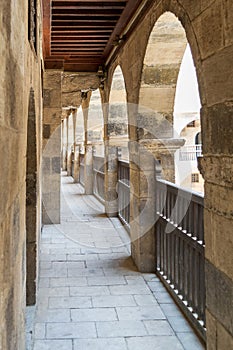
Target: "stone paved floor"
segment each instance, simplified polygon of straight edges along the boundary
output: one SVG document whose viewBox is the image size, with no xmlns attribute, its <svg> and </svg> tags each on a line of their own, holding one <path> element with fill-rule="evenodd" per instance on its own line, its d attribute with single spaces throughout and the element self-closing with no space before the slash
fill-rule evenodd
<svg viewBox="0 0 233 350">
<path fill-rule="evenodd" d="M 128 236 L 117 219 L 107 219 L 103 213 L 103 208 L 93 196 L 85 196 L 80 185 L 72 184 L 72 179 L 63 175 L 62 180 L 62 225 L 45 226 L 42 235 L 40 262 L 40 274 L 38 304 L 35 318 L 34 341 L 33 350 L 158 350 L 198 350 L 204 348 L 156 276 L 152 274 L 143 274 L 138 272 L 131 259 L 129 253 Z"/>
</svg>

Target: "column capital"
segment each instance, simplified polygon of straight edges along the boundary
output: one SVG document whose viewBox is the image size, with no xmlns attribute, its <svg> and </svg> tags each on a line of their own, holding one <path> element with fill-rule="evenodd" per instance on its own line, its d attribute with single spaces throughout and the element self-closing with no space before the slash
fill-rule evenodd
<svg viewBox="0 0 233 350">
<path fill-rule="evenodd" d="M 178 139 L 173 138 L 169 138 L 167 139 L 144 139 L 139 141 L 139 145 L 144 147 L 149 151 L 156 157 L 158 157 L 162 155 L 172 155 L 185 144 L 185 139 L 177 138 Z"/>
</svg>

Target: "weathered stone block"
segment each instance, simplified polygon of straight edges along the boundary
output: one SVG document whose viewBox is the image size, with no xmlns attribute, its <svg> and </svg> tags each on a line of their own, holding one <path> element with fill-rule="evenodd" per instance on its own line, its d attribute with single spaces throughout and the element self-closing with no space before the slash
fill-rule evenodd
<svg viewBox="0 0 233 350">
<path fill-rule="evenodd" d="M 203 118 L 202 119 L 202 130 L 204 142 L 204 153 L 221 154 L 233 154 L 233 120 L 232 116 L 233 112 L 233 103 L 225 102 L 227 103 L 221 103 L 207 108 L 203 108 L 202 111 Z"/>
<path fill-rule="evenodd" d="M 49 124 L 43 124 L 43 138 L 45 139 L 49 139 L 51 135 L 51 128 Z"/>
<path fill-rule="evenodd" d="M 53 173 L 55 173 L 60 174 L 61 170 L 61 161 L 60 157 L 53 157 L 52 160 L 52 169 Z"/>
<path fill-rule="evenodd" d="M 207 260 L 206 261 L 206 304 L 208 309 L 215 318 L 220 322 L 221 322 L 231 335 L 233 335 L 233 283 L 231 279 L 213 265 Z"/>
<path fill-rule="evenodd" d="M 225 32 L 225 40 L 226 46 L 227 46 L 233 43 L 233 2 L 230 0 L 223 0 L 224 19 L 225 20 L 224 22 L 225 28 L 224 26 Z"/>
<path fill-rule="evenodd" d="M 222 13 L 222 6 L 220 1 L 215 1 L 212 5 L 207 8 L 197 19 L 193 21 L 194 25 L 194 29 L 199 40 L 199 45 L 201 53 L 201 56 L 203 59 L 209 56 L 224 47 L 224 31 L 222 19 L 223 14 Z"/>
<path fill-rule="evenodd" d="M 233 101 L 233 71 L 232 66 L 233 46 L 231 45 L 217 52 L 203 62 L 203 80 L 206 97 L 207 102 L 207 106 L 215 105 L 227 101 Z"/>
<path fill-rule="evenodd" d="M 211 313 L 207 310 L 206 311 L 206 321 L 207 327 L 209 331 L 207 333 L 207 338 L 208 350 L 216 350 L 217 348 L 217 324 L 216 320 Z"/>
</svg>

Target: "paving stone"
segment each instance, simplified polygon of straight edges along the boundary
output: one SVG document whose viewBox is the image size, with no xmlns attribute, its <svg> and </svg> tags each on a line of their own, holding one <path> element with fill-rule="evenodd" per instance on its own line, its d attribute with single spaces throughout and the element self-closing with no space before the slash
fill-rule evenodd
<svg viewBox="0 0 233 350">
<path fill-rule="evenodd" d="M 168 317 L 168 320 L 175 332 L 192 332 L 192 329 L 190 325 L 186 319 L 181 315 L 182 316 Z"/>
<path fill-rule="evenodd" d="M 46 269 L 51 269 L 52 267 L 52 263 L 49 261 L 41 261 L 40 264 L 40 268 L 41 270 Z"/>
<path fill-rule="evenodd" d="M 114 308 L 94 308 L 90 309 L 75 309 L 71 310 L 71 317 L 72 321 L 77 322 L 97 321 L 113 321 L 117 320 L 117 316 L 116 312 Z"/>
<path fill-rule="evenodd" d="M 165 319 L 165 317 L 163 313 L 162 312 L 160 307 L 155 305 L 151 305 L 149 306 L 126 307 L 117 307 L 116 309 L 119 320 L 146 320 L 161 319 Z"/>
<path fill-rule="evenodd" d="M 53 287 L 60 287 L 65 286 L 69 287 L 78 286 L 86 286 L 87 284 L 87 278 L 85 277 L 70 278 L 66 277 L 68 278 L 51 278 L 50 281 L 50 286 Z"/>
<path fill-rule="evenodd" d="M 61 350 L 72 350 L 72 340 L 36 340 L 34 346 L 33 350 L 54 350 L 52 349 Z"/>
<path fill-rule="evenodd" d="M 128 345 L 128 349 L 131 350 L 169 350 L 184 350 L 183 347 L 177 338 L 178 337 L 172 336 L 151 336 L 149 337 L 137 337 L 127 338 L 126 340 Z"/>
<path fill-rule="evenodd" d="M 108 286 L 113 285 L 121 285 L 126 284 L 126 282 L 123 276 L 112 276 L 114 277 L 109 276 L 105 276 L 103 277 L 87 277 L 88 285 L 92 286 L 99 285 L 104 285 Z"/>
<path fill-rule="evenodd" d="M 113 321 L 109 322 L 97 322 L 96 325 L 98 336 L 99 337 L 109 338 L 110 337 L 122 337 L 139 336 L 143 336 L 147 335 L 147 333 L 144 324 L 140 321 Z"/>
<path fill-rule="evenodd" d="M 88 287 L 84 286 L 86 287 L 70 287 L 70 296 L 97 296 L 106 295 L 110 295 L 110 293 L 108 287 L 104 286 L 90 286 Z"/>
<path fill-rule="evenodd" d="M 69 287 L 58 287 L 60 288 L 54 287 L 50 287 L 48 288 L 40 288 L 38 292 L 38 296 L 40 297 L 47 296 L 47 297 L 54 296 L 68 296 L 70 295 L 69 291 Z"/>
<path fill-rule="evenodd" d="M 47 277 L 40 277 L 39 280 L 39 285 L 38 283 L 39 288 L 45 288 L 49 287 L 50 283 L 50 279 Z"/>
<path fill-rule="evenodd" d="M 134 295 L 134 298 L 137 304 L 137 305 L 141 306 L 154 305 L 158 305 L 158 303 L 154 297 L 153 294 L 148 294 L 150 295 Z"/>
<path fill-rule="evenodd" d="M 50 254 L 53 255 L 57 255 L 66 254 L 64 255 L 71 254 L 79 254 L 81 253 L 81 249 L 80 247 L 68 248 L 63 248 L 65 247 L 61 248 L 61 247 L 59 248 L 51 248 L 50 250 Z"/>
<path fill-rule="evenodd" d="M 62 268 L 80 269 L 85 268 L 85 264 L 84 261 L 76 261 L 74 262 L 67 261 L 63 262 L 52 262 L 52 265 L 54 269 L 64 269 Z"/>
<path fill-rule="evenodd" d="M 164 313 L 167 317 L 172 316 L 182 316 L 182 314 L 180 310 L 176 305 L 175 303 L 171 304 L 160 304 L 160 306 Z"/>
<path fill-rule="evenodd" d="M 66 261 L 66 254 L 41 254 L 40 257 L 40 261 L 51 261 L 49 262 L 56 261 Z"/>
<path fill-rule="evenodd" d="M 134 295 L 138 294 L 140 295 L 145 294 L 149 294 L 150 293 L 150 289 L 145 285 L 147 284 L 141 285 L 143 284 L 137 284 L 133 285 L 117 286 L 111 286 L 109 287 L 111 295 L 123 295 L 127 294 Z"/>
<path fill-rule="evenodd" d="M 93 261 L 99 260 L 99 255 L 97 254 L 68 254 L 67 257 L 67 261 L 87 261 L 92 260 L 90 261 L 95 260 Z"/>
<path fill-rule="evenodd" d="M 45 339 L 45 323 L 36 323 L 35 326 L 34 331 L 34 335 L 35 339 Z"/>
<path fill-rule="evenodd" d="M 66 309 L 57 309 L 59 308 L 54 309 L 50 309 L 46 308 L 42 309 L 43 308 L 38 307 L 38 309 L 36 317 L 36 322 L 42 323 L 45 322 L 69 322 L 71 321 L 70 316 L 70 310 Z"/>
<path fill-rule="evenodd" d="M 62 339 L 81 338 L 95 338 L 97 337 L 95 325 L 95 324 L 91 322 L 73 323 L 75 322 L 71 323 L 48 323 L 46 326 L 46 334 L 48 339 Z"/>
<path fill-rule="evenodd" d="M 185 350 L 204 350 L 205 348 L 205 347 L 194 333 L 193 332 L 191 333 L 177 333 L 177 336 L 182 344 Z"/>
<path fill-rule="evenodd" d="M 79 339 L 74 340 L 74 350 L 104 350 L 102 349 L 111 350 L 127 350 L 127 347 L 126 342 L 124 338 L 111 338 L 107 339 L 101 338 L 97 338 L 99 339 Z"/>
<path fill-rule="evenodd" d="M 57 269 L 41 270 L 40 273 L 40 277 L 67 277 L 67 268 L 60 268 L 62 269 Z"/>
<path fill-rule="evenodd" d="M 163 282 L 157 281 L 150 281 L 149 280 L 148 285 L 151 290 L 151 291 L 156 292 L 165 292 L 167 293 L 165 288 L 163 284 L 161 283 Z"/>
<path fill-rule="evenodd" d="M 136 268 L 134 269 L 130 269 L 130 270 L 126 268 L 119 267 L 117 268 L 103 268 L 104 275 L 109 276 L 118 276 L 133 275 L 140 276 L 140 272 L 138 272 Z"/>
<path fill-rule="evenodd" d="M 147 320 L 149 321 L 144 321 L 144 324 L 146 328 L 149 335 L 168 335 L 166 336 L 174 335 L 174 332 L 171 327 L 167 320 Z"/>
<path fill-rule="evenodd" d="M 89 276 L 103 276 L 104 274 L 102 269 L 101 268 L 95 269 L 74 269 L 68 268 L 68 277 L 72 277 Z"/>
<path fill-rule="evenodd" d="M 143 277 L 139 276 L 125 276 L 125 277 L 127 284 L 132 285 L 137 284 L 141 284 L 145 285 L 145 281 L 144 281 Z"/>
<path fill-rule="evenodd" d="M 111 296 L 102 296 L 94 297 L 92 298 L 93 306 L 94 307 L 108 307 L 127 306 L 137 306 L 133 297 L 128 295 L 122 296 L 115 296 L 109 295 Z"/>
<path fill-rule="evenodd" d="M 174 302 L 172 298 L 168 293 L 167 291 L 163 292 L 153 292 L 154 295 L 156 299 L 159 303 L 167 303 L 174 304 Z"/>
<path fill-rule="evenodd" d="M 160 281 L 158 277 L 154 274 L 148 273 L 142 273 L 142 275 L 146 282 L 147 281 Z"/>
<path fill-rule="evenodd" d="M 83 308 L 87 308 L 92 307 L 91 300 L 91 298 L 89 297 L 69 297 L 65 298 L 59 297 L 61 298 L 55 297 L 51 297 L 49 300 L 49 308 L 52 309 L 59 309 Z"/>
</svg>

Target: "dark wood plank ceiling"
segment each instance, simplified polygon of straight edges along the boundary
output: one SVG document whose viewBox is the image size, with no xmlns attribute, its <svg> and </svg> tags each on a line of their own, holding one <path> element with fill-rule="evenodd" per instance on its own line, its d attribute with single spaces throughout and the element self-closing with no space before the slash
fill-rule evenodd
<svg viewBox="0 0 233 350">
<path fill-rule="evenodd" d="M 104 0 L 100 1 L 94 0 L 84 0 L 80 1 L 74 0 L 43 0 L 43 49 L 46 68 L 62 68 L 68 71 L 97 71 L 99 66 L 104 64 L 113 47 L 114 42 L 120 37 L 124 29 L 140 4 L 141 0 L 120 0 L 110 1 Z"/>
</svg>

